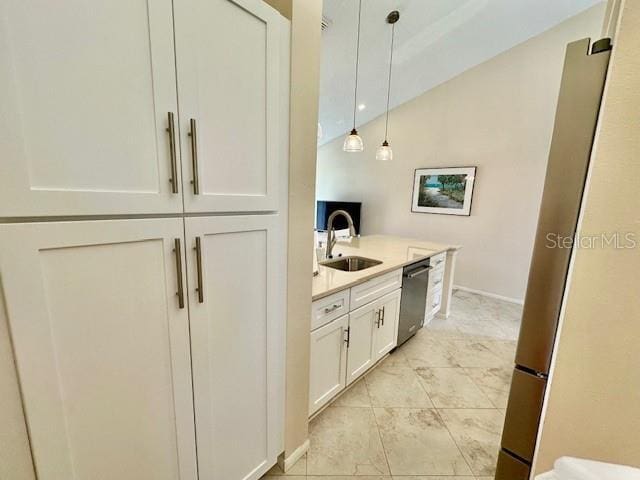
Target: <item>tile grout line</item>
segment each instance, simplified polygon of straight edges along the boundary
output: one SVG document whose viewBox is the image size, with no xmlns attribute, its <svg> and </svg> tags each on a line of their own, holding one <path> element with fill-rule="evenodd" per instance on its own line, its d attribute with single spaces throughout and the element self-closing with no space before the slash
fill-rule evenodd
<svg viewBox="0 0 640 480">
<path fill-rule="evenodd" d="M 376 430 L 380 441 L 387 466 L 389 474 L 391 477 L 393 476 L 386 449 L 382 435 L 380 431 L 380 426 L 377 419 L 374 408 L 373 403 L 367 382 L 366 381 L 366 374 L 362 381 L 363 381 L 369 402 L 372 416 L 373 416 L 374 422 L 376 426 Z"/>
<path fill-rule="evenodd" d="M 416 369 L 412 367 L 413 372 L 416 377 L 419 384 L 422 389 L 429 400 L 429 403 L 430 401 L 432 407 L 430 408 L 436 408 L 435 404 L 433 400 L 430 396 L 425 386 L 424 385 L 420 376 L 417 372 L 417 369 Z"/>
<path fill-rule="evenodd" d="M 465 463 L 475 479 L 476 475 L 471 465 L 462 451 L 456 439 L 449 428 L 444 419 L 441 415 L 439 409 L 435 409 L 437 415 L 440 420 L 449 434 L 459 453 L 465 462 Z M 450 409 L 453 410 L 460 410 L 458 409 Z"/>
<path fill-rule="evenodd" d="M 417 372 L 415 368 L 412 367 L 413 371 L 416 376 L 421 387 L 429 399 L 438 418 L 439 418 L 446 430 L 457 449 L 460 455 L 463 459 L 469 470 L 473 474 L 473 478 L 475 478 L 475 474 L 471 466 L 466 458 L 452 433 L 444 420 L 435 404 L 429 395 L 424 385 L 421 380 L 420 376 Z M 445 368 L 461 368 L 459 367 L 442 367 Z M 494 403 L 489 400 L 492 405 Z"/>
<path fill-rule="evenodd" d="M 488 400 L 490 404 L 494 406 L 494 410 L 499 408 L 496 404 L 485 392 L 481 385 L 480 385 L 474 380 L 472 376 L 468 375 L 466 371 L 465 370 L 465 374 L 471 381 L 487 399 Z M 479 367 L 476 369 L 481 370 L 489 370 L 486 368 L 479 368 Z M 473 368 L 475 367 L 471 367 L 469 368 Z"/>
<path fill-rule="evenodd" d="M 373 405 L 371 407 L 371 412 L 373 416 L 375 425 L 382 448 L 385 459 L 390 476 L 393 477 L 393 475 L 389 461 L 387 452 L 384 441 L 381 434 L 380 430 L 380 426 L 377 419 Z"/>
</svg>

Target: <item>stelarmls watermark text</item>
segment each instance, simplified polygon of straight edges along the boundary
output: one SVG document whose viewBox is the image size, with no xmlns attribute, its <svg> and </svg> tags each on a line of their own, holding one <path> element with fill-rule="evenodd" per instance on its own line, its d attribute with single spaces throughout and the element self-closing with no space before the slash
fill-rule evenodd
<svg viewBox="0 0 640 480">
<path fill-rule="evenodd" d="M 546 236 L 545 246 L 548 248 L 554 248 L 569 249 L 573 248 L 588 249 L 603 249 L 607 248 L 620 249 L 633 249 L 638 247 L 638 239 L 636 232 L 629 232 L 623 233 L 619 232 L 609 233 L 603 233 L 591 235 L 581 235 L 577 234 L 572 236 L 561 235 L 550 231 Z"/>
</svg>

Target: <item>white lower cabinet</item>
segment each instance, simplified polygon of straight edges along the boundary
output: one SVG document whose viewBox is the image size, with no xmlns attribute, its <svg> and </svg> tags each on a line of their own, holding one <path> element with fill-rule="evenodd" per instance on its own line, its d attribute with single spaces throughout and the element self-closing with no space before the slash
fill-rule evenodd
<svg viewBox="0 0 640 480">
<path fill-rule="evenodd" d="M 350 312 L 349 317 L 348 346 L 347 363 L 347 373 L 346 384 L 350 385 L 367 370 L 372 366 L 375 361 L 373 352 L 374 334 L 378 313 L 377 302 L 373 302 Z"/>
<path fill-rule="evenodd" d="M 0 225 L 0 284 L 10 329 L 34 463 L 39 480 L 107 479 L 130 480 L 257 480 L 275 463 L 283 448 L 284 374 L 285 256 L 275 248 L 284 241 L 279 215 L 240 216 L 55 222 Z"/>
<path fill-rule="evenodd" d="M 39 480 L 79 479 L 160 480 L 193 480 L 197 478 L 189 345 L 189 320 L 186 308 L 181 308 L 176 293 L 186 280 L 177 262 L 176 241 L 184 248 L 182 218 L 61 222 L 0 225 L 0 273 L 34 463 Z"/>
<path fill-rule="evenodd" d="M 313 414 L 328 402 L 338 393 L 345 388 L 347 357 L 347 331 L 349 323 L 349 316 L 345 315 L 311 332 L 310 357 L 310 386 L 309 413 Z"/>
<path fill-rule="evenodd" d="M 382 297 L 375 301 L 353 311 L 349 315 L 349 322 L 347 364 L 347 377 L 346 382 L 347 386 L 356 380 L 374 364 L 381 359 L 395 347 L 397 343 L 398 322 L 401 288 Z"/>
<path fill-rule="evenodd" d="M 284 362 L 284 311 L 285 305 L 284 256 L 277 253 L 283 241 L 278 215 L 249 215 L 243 216 L 201 217 L 186 218 L 187 261 L 193 366 L 194 398 L 199 474 L 199 480 L 251 480 L 260 478 L 276 461 L 276 457 L 283 450 Z"/>
<path fill-rule="evenodd" d="M 338 394 L 359 378 L 397 345 L 398 324 L 401 289 L 396 290 L 372 301 L 350 312 L 311 332 L 310 363 L 310 390 L 309 415 L 313 414 L 333 399 Z M 326 299 L 315 301 L 312 308 L 314 312 L 325 303 Z M 348 290 L 332 295 L 337 298 L 348 298 Z"/>
<path fill-rule="evenodd" d="M 381 298 L 377 303 L 379 315 L 374 336 L 373 349 L 374 361 L 378 361 L 393 349 L 397 344 L 399 312 L 401 293 L 400 289 Z"/>
</svg>

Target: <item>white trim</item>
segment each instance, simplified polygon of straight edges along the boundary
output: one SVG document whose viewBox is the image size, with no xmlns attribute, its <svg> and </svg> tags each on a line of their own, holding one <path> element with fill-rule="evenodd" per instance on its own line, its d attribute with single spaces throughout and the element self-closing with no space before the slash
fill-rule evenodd
<svg viewBox="0 0 640 480">
<path fill-rule="evenodd" d="M 615 37 L 620 17 L 620 12 L 621 8 L 622 0 L 608 0 L 602 31 L 602 37 L 610 37 L 615 44 Z"/>
<path fill-rule="evenodd" d="M 309 438 L 304 443 L 294 450 L 288 458 L 284 458 L 284 454 L 279 456 L 278 460 L 278 464 L 285 474 L 288 470 L 300 460 L 307 452 L 309 448 L 310 444 Z"/>
<path fill-rule="evenodd" d="M 459 290 L 484 296 L 501 300 L 520 305 L 524 305 L 524 299 L 520 299 L 504 296 L 497 294 L 480 290 L 473 289 L 465 287 L 458 285 L 454 285 L 452 290 Z"/>
</svg>

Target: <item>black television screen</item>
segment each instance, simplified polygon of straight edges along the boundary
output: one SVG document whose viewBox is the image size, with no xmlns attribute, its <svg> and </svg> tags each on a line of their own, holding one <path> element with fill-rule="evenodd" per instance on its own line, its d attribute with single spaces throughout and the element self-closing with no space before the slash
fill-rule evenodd
<svg viewBox="0 0 640 480">
<path fill-rule="evenodd" d="M 323 201 L 317 201 L 316 228 L 319 231 L 326 231 L 328 217 L 336 210 L 344 210 L 349 213 L 353 220 L 356 231 L 356 233 L 360 234 L 361 202 Z M 334 221 L 334 229 L 339 230 L 348 228 L 348 224 L 346 220 L 343 216 L 337 216 Z"/>
</svg>

